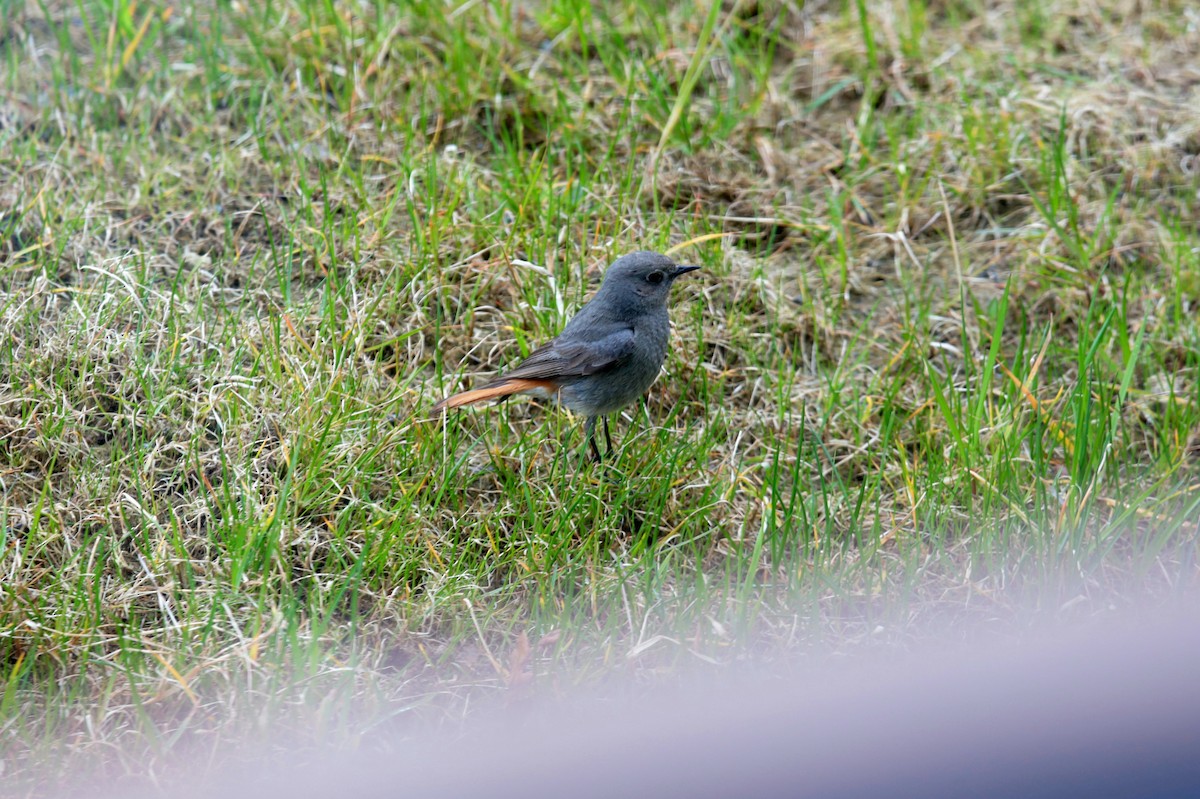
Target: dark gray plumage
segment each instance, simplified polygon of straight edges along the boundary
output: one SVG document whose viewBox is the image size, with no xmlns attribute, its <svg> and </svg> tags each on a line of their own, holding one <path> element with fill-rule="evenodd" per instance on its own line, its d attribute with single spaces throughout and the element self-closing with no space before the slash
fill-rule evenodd
<svg viewBox="0 0 1200 799">
<path fill-rule="evenodd" d="M 450 408 L 521 393 L 549 396 L 586 418 L 585 432 L 596 460 L 602 457 L 594 437 L 595 419 L 603 417 L 608 452 L 613 449 L 606 416 L 630 404 L 642 396 L 658 376 L 666 356 L 670 329 L 667 306 L 670 289 L 676 278 L 700 267 L 678 265 L 665 255 L 640 250 L 617 258 L 610 267 L 597 294 L 570 320 L 559 336 L 534 351 L 522 363 L 479 388 L 457 394 L 439 401 L 431 411 L 436 414 Z"/>
</svg>

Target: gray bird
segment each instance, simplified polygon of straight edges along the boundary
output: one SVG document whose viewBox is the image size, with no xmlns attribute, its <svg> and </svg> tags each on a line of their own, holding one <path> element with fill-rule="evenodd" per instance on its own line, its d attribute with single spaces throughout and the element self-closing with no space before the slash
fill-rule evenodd
<svg viewBox="0 0 1200 799">
<path fill-rule="evenodd" d="M 597 294 L 570 320 L 558 337 L 533 351 L 521 364 L 480 387 L 444 398 L 431 409 L 433 416 L 448 409 L 492 399 L 502 399 L 520 393 L 552 398 L 586 418 L 584 429 L 595 460 L 602 460 L 594 435 L 596 418 L 603 418 L 608 455 L 613 449 L 607 416 L 635 401 L 645 393 L 660 373 L 667 351 L 670 325 L 666 308 L 670 288 L 676 278 L 701 267 L 675 264 L 670 258 L 654 252 L 640 251 L 621 256 L 612 263 Z"/>
</svg>

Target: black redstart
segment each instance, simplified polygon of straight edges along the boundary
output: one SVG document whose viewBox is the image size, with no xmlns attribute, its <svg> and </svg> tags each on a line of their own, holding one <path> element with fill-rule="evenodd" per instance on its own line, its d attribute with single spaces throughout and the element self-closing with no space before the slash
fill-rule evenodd
<svg viewBox="0 0 1200 799">
<path fill-rule="evenodd" d="M 530 394 L 553 398 L 573 411 L 585 416 L 585 433 L 596 461 L 602 458 L 594 436 L 596 418 L 603 417 L 608 455 L 613 450 L 607 415 L 626 406 L 642 396 L 658 376 L 666 356 L 670 326 L 667 310 L 668 291 L 676 278 L 700 267 L 675 264 L 670 258 L 654 252 L 640 251 L 621 256 L 612 263 L 596 296 L 571 319 L 558 337 L 533 351 L 522 363 L 479 388 L 455 394 L 438 402 L 430 412 L 435 415 L 447 409 L 517 394 Z"/>
</svg>

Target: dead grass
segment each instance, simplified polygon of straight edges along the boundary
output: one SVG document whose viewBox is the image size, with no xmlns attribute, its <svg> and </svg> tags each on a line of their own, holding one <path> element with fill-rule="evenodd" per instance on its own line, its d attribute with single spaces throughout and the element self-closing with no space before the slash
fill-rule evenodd
<svg viewBox="0 0 1200 799">
<path fill-rule="evenodd" d="M 407 10 L 293 0 L 267 7 L 36 3 L 0 11 L 0 491 L 1 737 L 14 791 L 39 792 L 39 774 L 139 774 L 184 752 L 212 752 L 264 732 L 361 744 L 366 717 L 453 719 L 490 691 L 531 683 L 551 692 L 627 670 L 652 680 L 695 661 L 723 664 L 750 656 L 782 665 L 819 647 L 902 646 L 916 635 L 965 634 L 971 618 L 1009 635 L 1044 617 L 1087 616 L 1144 596 L 1166 597 L 1193 585 L 1200 486 L 1200 236 L 1200 16 L 1186 3 L 909 3 L 851 4 L 735 3 L 722 8 L 708 34 L 696 14 L 649 2 L 579 11 L 568 4 L 415 4 Z M 672 356 L 646 404 L 620 420 L 621 457 L 605 469 L 577 468 L 578 432 L 562 412 L 521 405 L 456 416 L 443 427 L 422 420 L 431 402 L 557 332 L 617 252 L 685 244 L 706 275 L 678 293 Z"/>
</svg>

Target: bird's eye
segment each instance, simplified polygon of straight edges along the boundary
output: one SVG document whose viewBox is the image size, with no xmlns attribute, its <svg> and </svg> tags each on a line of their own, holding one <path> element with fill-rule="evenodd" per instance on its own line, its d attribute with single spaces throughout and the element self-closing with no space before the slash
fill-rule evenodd
<svg viewBox="0 0 1200 799">
<path fill-rule="evenodd" d="M 651 273 L 646 277 L 647 281 L 653 284 L 661 284 L 665 278 L 664 273 L 657 271 Z"/>
</svg>

